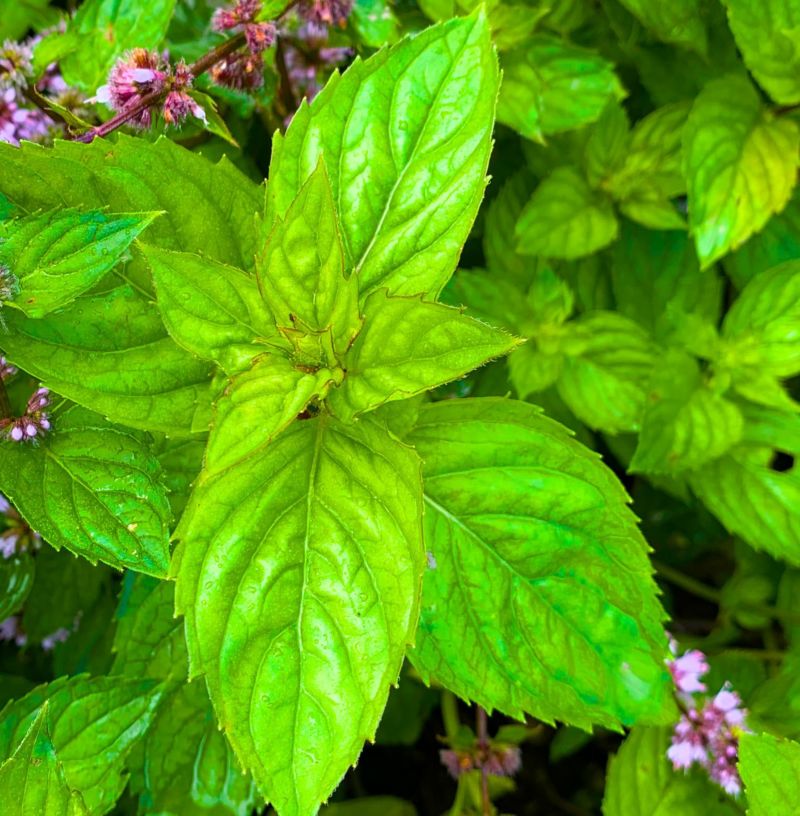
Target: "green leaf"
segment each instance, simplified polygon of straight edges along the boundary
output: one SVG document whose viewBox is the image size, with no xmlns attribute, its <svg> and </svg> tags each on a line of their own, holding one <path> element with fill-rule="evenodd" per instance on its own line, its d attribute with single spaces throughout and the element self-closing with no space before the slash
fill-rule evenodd
<svg viewBox="0 0 800 816">
<path fill-rule="evenodd" d="M 7 39 L 16 40 L 23 36 L 29 28 L 41 29 L 54 23 L 57 19 L 57 10 L 48 8 L 49 0 L 0 0 L 0 39 Z"/>
<path fill-rule="evenodd" d="M 85 296 L 44 320 L 34 320 L 12 311 L 5 319 L 10 331 L 0 336 L 0 347 L 10 360 L 39 379 L 49 388 L 118 422 L 137 428 L 162 431 L 172 435 L 189 435 L 198 414 L 204 415 L 210 402 L 208 365 L 190 356 L 167 336 L 155 305 L 147 301 L 131 286 L 125 285 L 105 293 Z"/>
<path fill-rule="evenodd" d="M 392 796 L 371 796 L 335 803 L 322 809 L 321 816 L 416 816 L 417 812 L 412 804 Z"/>
<path fill-rule="evenodd" d="M 159 480 L 160 464 L 136 437 L 122 429 L 111 427 L 101 419 L 80 408 L 73 408 L 58 415 L 53 421 L 54 427 L 37 446 L 25 446 L 8 441 L 0 442 L 0 490 L 12 500 L 28 523 L 57 549 L 64 547 L 95 564 L 98 560 L 118 568 L 128 568 L 155 575 L 165 575 L 168 566 L 170 510 L 165 491 Z"/>
<path fill-rule="evenodd" d="M 762 107 L 757 93 L 747 79 L 739 76 L 729 76 L 709 83 L 696 99 L 684 128 L 683 139 L 684 154 L 683 165 L 688 187 L 689 219 L 702 269 L 708 266 L 764 227 L 770 217 L 786 206 L 796 182 L 800 133 L 796 124 L 785 118 L 776 118 Z"/>
<path fill-rule="evenodd" d="M 177 439 L 165 437 L 153 448 L 162 467 L 162 482 L 167 489 L 173 517 L 179 518 L 182 514 L 188 499 L 191 487 L 202 467 L 203 457 L 207 441 L 202 435 L 189 438 Z"/>
<path fill-rule="evenodd" d="M 392 6 L 387 0 L 355 0 L 349 20 L 359 38 L 365 45 L 379 49 L 387 43 L 393 43 L 398 39 L 399 29 L 399 22 Z"/>
<path fill-rule="evenodd" d="M 425 576 L 422 612 L 416 645 L 409 657 L 425 679 L 433 678 L 464 698 L 521 720 L 526 713 L 548 722 L 559 720 L 587 728 L 593 723 L 615 728 L 641 719 L 652 720 L 671 713 L 671 684 L 663 663 L 666 645 L 660 622 L 663 617 L 644 543 L 624 490 L 598 456 L 574 441 L 564 427 L 544 417 L 536 407 L 510 400 L 485 398 L 445 401 L 423 406 L 417 426 L 409 439 L 423 458 L 425 493 L 425 543 L 435 559 Z"/>
<path fill-rule="evenodd" d="M 619 239 L 613 247 L 611 258 L 611 279 L 617 310 L 627 317 L 638 322 L 658 340 L 667 340 L 675 334 L 677 321 L 681 315 L 691 314 L 716 325 L 720 316 L 723 282 L 713 269 L 701 274 L 694 249 L 686 234 L 674 231 L 662 232 L 652 230 L 624 221 Z"/>
<path fill-rule="evenodd" d="M 355 276 L 344 278 L 344 256 L 330 184 L 324 165 L 321 161 L 298 193 L 283 218 L 277 220 L 257 261 L 258 278 L 261 291 L 279 329 L 295 330 L 304 333 L 321 333 L 330 331 L 334 353 L 339 357 L 349 348 L 361 325 L 358 304 L 358 284 Z"/>
<path fill-rule="evenodd" d="M 748 816 L 773 816 L 780 813 L 790 813 L 800 811 L 800 744 L 764 733 L 759 735 L 746 733 L 741 735 L 739 742 L 739 770 L 745 785 L 748 805 Z"/>
<path fill-rule="evenodd" d="M 730 27 L 745 63 L 757 81 L 777 103 L 791 105 L 800 102 L 800 4 L 795 0 L 764 0 L 755 6 L 746 0 L 722 0 L 727 12 Z"/>
<path fill-rule="evenodd" d="M 539 185 L 524 207 L 516 226 L 517 251 L 523 254 L 565 259 L 575 259 L 591 254 L 613 242 L 617 236 L 618 226 L 610 199 L 606 195 L 591 190 L 583 176 L 574 167 L 558 167 Z"/>
<path fill-rule="evenodd" d="M 40 317 L 69 303 L 92 287 L 122 260 L 130 244 L 157 217 L 155 213 L 108 214 L 98 211 L 83 212 L 72 209 L 63 209 L 5 222 L 0 229 L 0 262 L 12 270 L 19 283 L 19 291 L 12 303 L 30 317 Z"/>
<path fill-rule="evenodd" d="M 753 372 L 765 372 L 778 377 L 788 377 L 800 372 L 800 261 L 790 261 L 761 274 L 750 281 L 726 315 L 722 329 L 722 338 L 726 344 L 724 364 L 732 370 L 734 378 L 746 381 Z"/>
<path fill-rule="evenodd" d="M 498 82 L 498 70 L 485 17 L 479 14 L 433 26 L 362 62 L 357 61 L 339 78 L 334 77 L 310 106 L 301 106 L 284 137 L 274 139 L 268 192 L 269 226 L 285 212 L 324 154 L 341 228 L 347 269 L 358 275 L 362 297 L 378 287 L 386 287 L 394 294 L 438 294 L 453 272 L 483 195 Z"/>
<path fill-rule="evenodd" d="M 215 362 L 228 371 L 238 371 L 242 366 L 242 357 L 246 360 L 258 353 L 258 348 L 250 347 L 278 342 L 272 317 L 263 302 L 256 279 L 238 269 L 191 253 L 177 252 L 141 245 L 141 249 L 150 266 L 156 288 L 159 311 L 170 335 L 183 348 L 203 359 Z"/>
<path fill-rule="evenodd" d="M 50 736 L 69 788 L 81 792 L 89 813 L 95 816 L 109 811 L 125 786 L 124 764 L 127 753 L 147 730 L 160 699 L 160 693 L 154 686 L 153 681 L 115 678 L 90 678 L 84 674 L 69 678 L 62 678 L 39 686 L 20 699 L 7 704 L 0 713 L 0 758 L 6 759 L 12 755 L 32 726 L 43 706 L 47 704 Z"/>
<path fill-rule="evenodd" d="M 0 621 L 4 620 L 19 611 L 28 597 L 34 582 L 35 568 L 35 562 L 29 553 L 21 552 L 0 561 Z"/>
<path fill-rule="evenodd" d="M 89 0 L 81 5 L 68 26 L 68 35 L 73 37 L 77 45 L 76 50 L 62 59 L 59 67 L 67 83 L 93 92 L 104 82 L 116 58 L 131 48 L 157 49 L 166 34 L 176 0 L 151 0 L 144 6 L 137 0 Z"/>
<path fill-rule="evenodd" d="M 741 811 L 730 798 L 701 774 L 687 774 L 674 772 L 666 757 L 669 741 L 669 731 L 664 728 L 634 728 L 609 764 L 602 808 L 603 816 L 712 816 L 741 816 Z"/>
<path fill-rule="evenodd" d="M 610 99 L 624 99 L 625 92 L 613 70 L 613 65 L 593 50 L 583 48 L 549 35 L 533 35 L 527 44 L 503 55 L 503 80 L 497 112 L 498 121 L 511 127 L 525 137 L 542 142 L 546 136 L 574 129 L 598 120 Z"/>
<path fill-rule="evenodd" d="M 682 352 L 672 351 L 658 362 L 648 388 L 648 398 L 642 420 L 642 425 L 635 454 L 629 468 L 633 472 L 659 474 L 669 474 L 699 467 L 727 452 L 742 437 L 743 419 L 737 406 L 712 389 L 702 378 L 699 365 L 695 359 Z"/>
<path fill-rule="evenodd" d="M 637 122 L 633 129 L 624 160 L 605 184 L 605 188 L 617 201 L 622 212 L 633 220 L 653 229 L 685 229 L 684 221 L 669 200 L 686 193 L 686 186 L 681 167 L 681 135 L 690 107 L 688 103 L 678 103 L 660 108 Z"/>
<path fill-rule="evenodd" d="M 707 41 L 700 0 L 675 0 L 665 3 L 660 0 L 621 0 L 622 4 L 659 38 L 665 42 L 686 47 L 705 55 L 707 50 Z"/>
<path fill-rule="evenodd" d="M 530 258 L 521 255 L 517 252 L 514 231 L 516 223 L 529 197 L 532 183 L 526 172 L 520 172 L 507 181 L 498 194 L 486 207 L 483 240 L 483 248 L 488 270 L 498 278 L 508 282 L 524 289 L 530 282 L 535 265 Z"/>
<path fill-rule="evenodd" d="M 219 477 L 198 486 L 176 535 L 179 542 L 172 568 L 177 577 L 176 607 L 185 617 L 192 674 L 205 674 L 214 708 L 234 750 L 270 802 L 284 816 L 312 813 L 359 755 L 365 739 L 372 738 L 417 622 L 424 555 L 421 536 L 421 494 L 419 461 L 415 454 L 367 419 L 348 427 L 325 415 L 295 423 L 258 456 L 249 457 Z"/>
<path fill-rule="evenodd" d="M 788 470 L 780 471 L 770 468 L 770 462 L 775 450 L 791 454 L 795 462 L 800 455 L 800 415 L 783 413 L 770 409 L 748 407 L 744 412 L 745 422 L 742 442 L 725 455 L 689 475 L 692 489 L 728 530 L 744 539 L 752 547 L 794 564 L 800 564 L 800 475 L 795 464 Z"/>
<path fill-rule="evenodd" d="M 331 385 L 341 381 L 341 372 L 324 369 L 310 372 L 293 366 L 289 360 L 280 356 L 267 354 L 255 360 L 252 368 L 235 377 L 216 406 L 214 422 L 209 439 L 202 476 L 204 480 L 250 457 L 260 453 L 305 410 L 313 399 L 324 397 Z"/>
<path fill-rule="evenodd" d="M 388 402 L 413 396 L 460 377 L 491 359 L 508 353 L 520 342 L 508 334 L 464 315 L 460 310 L 414 298 L 391 297 L 383 290 L 372 293 L 364 303 L 364 326 L 344 361 L 345 374 L 343 383 L 331 392 L 327 402 L 335 414 L 346 421 Z"/>
<path fill-rule="evenodd" d="M 24 738 L 12 756 L 0 766 L 0 799 L 4 804 L 5 816 L 26 816 L 31 813 L 40 816 L 81 816 L 88 813 L 79 793 L 71 791 L 66 781 L 63 768 L 57 757 L 47 730 L 48 706 L 45 702 Z"/>
<path fill-rule="evenodd" d="M 566 355 L 563 370 L 558 381 L 558 391 L 565 403 L 579 419 L 591 428 L 613 433 L 638 429 L 642 410 L 645 404 L 647 383 L 655 362 L 655 348 L 647 333 L 637 324 L 620 314 L 600 311 L 586 313 L 569 325 L 570 335 L 563 343 L 562 347 Z"/>
<path fill-rule="evenodd" d="M 602 187 L 622 164 L 629 152 L 630 134 L 630 127 L 626 111 L 618 101 L 612 100 L 606 107 L 600 119 L 591 127 L 585 148 L 584 163 L 588 180 L 592 188 Z"/>
<path fill-rule="evenodd" d="M 449 283 L 442 295 L 443 301 L 449 305 L 465 307 L 471 316 L 487 324 L 508 329 L 524 334 L 533 322 L 533 313 L 524 293 L 515 285 L 501 278 L 496 277 L 483 270 L 459 270 Z"/>
</svg>

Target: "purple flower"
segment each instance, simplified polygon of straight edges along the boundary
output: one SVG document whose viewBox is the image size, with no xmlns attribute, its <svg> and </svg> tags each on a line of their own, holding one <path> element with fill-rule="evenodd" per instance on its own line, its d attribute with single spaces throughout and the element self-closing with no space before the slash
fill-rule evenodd
<svg viewBox="0 0 800 816">
<path fill-rule="evenodd" d="M 7 39 L 0 47 L 0 90 L 15 89 L 21 90 L 26 87 L 33 73 L 33 58 L 32 49 L 27 45 L 15 42 Z"/>
<path fill-rule="evenodd" d="M 687 693 L 702 692 L 706 690 L 706 686 L 700 681 L 700 677 L 709 671 L 709 667 L 704 654 L 698 650 L 691 650 L 686 652 L 681 656 L 667 662 L 675 684 L 679 692 Z"/>
<path fill-rule="evenodd" d="M 0 263 L 0 306 L 2 306 L 2 301 L 9 301 L 13 299 L 18 292 L 18 281 L 15 275 L 5 266 Z"/>
<path fill-rule="evenodd" d="M 458 779 L 462 774 L 475 770 L 482 770 L 493 776 L 512 776 L 520 770 L 522 763 L 519 747 L 500 743 L 481 746 L 476 742 L 474 746 L 470 751 L 462 750 L 446 749 L 440 751 L 440 760 L 453 778 Z"/>
<path fill-rule="evenodd" d="M 6 382 L 18 373 L 18 369 L 14 366 L 10 364 L 4 356 L 0 355 L 0 381 Z M 2 513 L 2 507 L 0 507 L 0 513 Z"/>
<path fill-rule="evenodd" d="M 50 404 L 49 390 L 45 388 L 39 388 L 28 401 L 25 413 L 20 417 L 12 419 L 5 419 L 0 422 L 0 435 L 13 442 L 24 442 L 34 440 L 50 429 L 51 425 L 49 417 L 45 410 Z"/>
<path fill-rule="evenodd" d="M 0 536 L 0 550 L 5 558 L 9 558 L 17 552 L 38 549 L 41 545 L 41 536 L 30 528 L 17 511 L 11 505 L 4 495 L 0 494 L 0 522 L 4 523 L 6 527 Z"/>
<path fill-rule="evenodd" d="M 94 100 L 108 105 L 118 112 L 126 111 L 137 105 L 142 97 L 154 92 L 160 92 L 165 88 L 168 75 L 167 70 L 157 53 L 140 48 L 132 50 L 115 64 L 110 73 L 108 84 L 100 87 Z M 149 128 L 152 122 L 152 110 L 148 106 L 130 120 L 131 124 L 140 128 Z"/>
<path fill-rule="evenodd" d="M 440 760 L 454 779 L 458 779 L 461 775 L 475 769 L 475 764 L 473 756 L 467 752 L 446 749 L 440 751 Z"/>
<path fill-rule="evenodd" d="M 52 651 L 57 643 L 62 643 L 66 641 L 72 633 L 72 630 L 61 627 L 54 632 L 44 637 L 41 642 L 41 646 L 44 651 Z"/>
<path fill-rule="evenodd" d="M 190 114 L 205 123 L 207 120 L 205 112 L 201 106 L 186 92 L 173 90 L 168 93 L 165 99 L 163 109 L 164 120 L 170 125 L 180 125 Z"/>
<path fill-rule="evenodd" d="M 18 535 L 15 530 L 8 530 L 1 534 L 0 535 L 0 554 L 4 559 L 8 559 L 12 557 L 16 554 L 17 550 Z"/>
<path fill-rule="evenodd" d="M 12 616 L 0 622 L 0 641 L 13 641 L 19 647 L 24 646 L 27 642 L 27 636 L 21 628 L 18 616 Z"/>
<path fill-rule="evenodd" d="M 272 23 L 266 22 L 260 23 L 253 23 L 245 25 L 245 35 L 248 48 L 251 54 L 256 55 L 260 54 L 272 45 L 276 38 L 276 28 Z"/>
<path fill-rule="evenodd" d="M 229 30 L 243 24 L 253 22 L 255 18 L 260 11 L 262 6 L 261 0 L 240 0 L 231 8 L 221 8 L 216 10 L 212 17 L 212 28 L 216 31 L 221 32 Z"/>
<path fill-rule="evenodd" d="M 263 73 L 264 67 L 263 60 L 260 54 L 255 55 L 243 52 L 236 52 L 213 66 L 210 73 L 213 80 L 216 84 L 236 90 L 253 90 L 260 87 L 263 83 Z"/>
<path fill-rule="evenodd" d="M 352 0 L 302 0 L 299 9 L 301 16 L 309 22 L 327 25 L 344 26 L 352 10 Z"/>
</svg>

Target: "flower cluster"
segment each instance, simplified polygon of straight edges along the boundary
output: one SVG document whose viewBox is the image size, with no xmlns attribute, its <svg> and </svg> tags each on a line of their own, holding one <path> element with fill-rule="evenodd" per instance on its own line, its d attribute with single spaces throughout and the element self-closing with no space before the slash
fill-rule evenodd
<svg viewBox="0 0 800 816">
<path fill-rule="evenodd" d="M 16 89 L 21 90 L 27 86 L 33 74 L 33 52 L 30 44 L 22 43 L 6 40 L 0 47 L 0 90 Z"/>
<path fill-rule="evenodd" d="M 481 770 L 492 776 L 513 776 L 521 769 L 521 755 L 519 747 L 500 743 L 483 747 L 477 745 L 470 751 L 450 749 L 440 750 L 440 760 L 452 777 L 456 779 L 463 774 L 475 770 Z"/>
<path fill-rule="evenodd" d="M 4 356 L 0 354 L 0 381 L 5 382 L 9 380 L 18 373 L 18 369 L 14 366 L 10 364 Z"/>
<path fill-rule="evenodd" d="M 0 555 L 6 559 L 13 557 L 17 553 L 38 550 L 42 542 L 41 536 L 24 521 L 18 512 L 2 494 L 0 494 L 0 522 L 4 528 L 0 533 Z"/>
<path fill-rule="evenodd" d="M 28 637 L 21 623 L 19 615 L 13 615 L 0 622 L 0 641 L 13 641 L 17 647 L 24 647 L 28 641 Z M 80 613 L 76 618 L 72 629 L 61 627 L 41 639 L 41 648 L 46 652 L 52 651 L 58 643 L 64 643 L 79 626 L 80 618 Z"/>
<path fill-rule="evenodd" d="M 12 300 L 18 292 L 18 281 L 15 275 L 5 266 L 0 263 L 0 307 L 2 307 L 3 302 Z"/>
<path fill-rule="evenodd" d="M 309 22 L 326 25 L 344 26 L 352 10 L 353 0 L 302 0 L 299 9 L 300 14 Z"/>
<path fill-rule="evenodd" d="M 24 414 L 20 417 L 0 420 L 0 437 L 15 442 L 23 442 L 33 440 L 45 433 L 51 426 L 48 414 L 46 410 L 50 404 L 49 390 L 45 388 L 40 388 L 29 398 Z"/>
<path fill-rule="evenodd" d="M 202 108 L 189 94 L 193 81 L 193 76 L 188 66 L 182 61 L 172 68 L 155 52 L 137 47 L 117 61 L 111 70 L 107 84 L 100 87 L 92 101 L 105 103 L 119 113 L 136 111 L 128 121 L 135 127 L 143 129 L 151 127 L 154 114 L 160 109 L 166 123 L 170 125 L 180 125 L 190 114 L 205 122 L 206 116 Z M 139 108 L 143 99 L 153 94 L 157 97 L 152 104 Z"/>
<path fill-rule="evenodd" d="M 211 77 L 216 84 L 238 90 L 253 90 L 263 85 L 263 52 L 276 41 L 276 28 L 272 22 L 257 22 L 255 18 L 261 10 L 261 2 L 257 0 L 240 0 L 233 8 L 217 10 L 212 19 L 212 26 L 216 31 L 243 30 L 247 47 L 230 54 L 211 68 Z"/>
<path fill-rule="evenodd" d="M 696 649 L 667 661 L 684 711 L 675 728 L 667 756 L 675 770 L 687 770 L 695 765 L 705 769 L 711 779 L 731 795 L 739 795 L 742 785 L 737 768 L 739 734 L 747 730 L 745 724 L 746 711 L 742 708 L 740 696 L 726 684 L 713 698 L 703 697 L 698 699 L 695 695 L 705 693 L 708 687 L 700 680 L 709 668 L 704 654 Z"/>
</svg>

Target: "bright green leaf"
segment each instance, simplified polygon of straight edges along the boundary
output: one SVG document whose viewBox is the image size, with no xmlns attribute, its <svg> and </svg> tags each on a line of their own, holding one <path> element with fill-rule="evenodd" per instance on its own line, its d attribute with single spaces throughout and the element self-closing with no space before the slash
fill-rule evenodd
<svg viewBox="0 0 800 816">
<path fill-rule="evenodd" d="M 90 815 L 95 816 L 109 811 L 125 786 L 124 764 L 126 755 L 148 728 L 160 699 L 160 693 L 154 686 L 153 681 L 115 678 L 90 678 L 84 674 L 69 678 L 62 678 L 39 686 L 20 699 L 7 704 L 0 713 L 0 758 L 6 759 L 12 755 L 35 721 L 43 705 L 47 703 L 50 738 L 70 789 L 81 792 Z"/>
<path fill-rule="evenodd" d="M 384 289 L 370 295 L 364 303 L 364 326 L 344 361 L 345 374 L 343 383 L 331 392 L 327 402 L 335 414 L 346 421 L 387 402 L 410 397 L 460 377 L 491 359 L 504 355 L 513 349 L 519 341 L 508 334 L 464 315 L 460 310 L 410 297 L 391 297 Z"/>
<path fill-rule="evenodd" d="M 36 563 L 30 554 L 26 552 L 20 552 L 0 561 L 0 621 L 4 620 L 19 611 L 28 597 L 34 582 L 35 568 Z"/>
<path fill-rule="evenodd" d="M 157 214 L 108 214 L 98 211 L 83 212 L 71 209 L 62 209 L 5 222 L 0 229 L 0 263 L 11 269 L 19 283 L 19 291 L 12 303 L 30 317 L 40 317 L 67 304 L 99 282 L 108 272 L 122 260 L 130 244 L 155 218 Z"/>
<path fill-rule="evenodd" d="M 358 61 L 339 78 L 334 77 L 311 105 L 301 107 L 283 138 L 274 138 L 268 193 L 270 220 L 283 215 L 324 153 L 342 233 L 347 268 L 357 275 L 362 296 L 385 285 L 393 294 L 438 294 L 453 272 L 483 195 L 498 82 L 498 70 L 485 17 L 479 14 L 433 26 L 362 62 Z"/>
<path fill-rule="evenodd" d="M 800 811 L 800 744 L 765 734 L 743 734 L 739 741 L 739 770 L 745 785 L 748 805 L 748 816 L 774 816 L 793 813 Z"/>
<path fill-rule="evenodd" d="M 796 182 L 800 133 L 796 124 L 785 118 L 776 118 L 762 107 L 758 94 L 745 77 L 729 76 L 709 83 L 696 99 L 683 131 L 684 169 L 688 188 L 689 220 L 702 268 L 708 266 L 764 227 L 771 215 L 779 212 L 786 206 Z"/>
<path fill-rule="evenodd" d="M 594 51 L 577 46 L 550 35 L 533 35 L 525 45 L 505 54 L 503 58 L 503 79 L 497 113 L 498 121 L 510 126 L 526 138 L 541 141 L 547 136 L 577 128 L 597 120 L 610 100 L 623 98 L 626 94 L 613 70 L 613 65 Z"/>
<path fill-rule="evenodd" d="M 488 271 L 499 278 L 524 289 L 530 282 L 535 266 L 535 261 L 517 253 L 514 232 L 516 223 L 529 197 L 533 184 L 526 172 L 520 172 L 507 181 L 498 194 L 486 207 L 483 247 Z"/>
<path fill-rule="evenodd" d="M 707 48 L 707 41 L 700 0 L 671 0 L 667 2 L 660 0 L 620 0 L 646 27 L 653 31 L 664 42 L 686 47 L 705 55 Z"/>
<path fill-rule="evenodd" d="M 185 617 L 192 674 L 204 673 L 217 715 L 238 757 L 282 816 L 311 813 L 328 796 L 360 752 L 365 739 L 373 737 L 392 682 L 397 680 L 406 646 L 416 625 L 424 557 L 421 536 L 421 494 L 419 459 L 369 419 L 347 427 L 326 415 L 295 423 L 259 455 L 251 457 L 197 488 L 176 535 L 179 542 L 173 567 L 177 580 L 176 607 Z"/>
<path fill-rule="evenodd" d="M 592 191 L 585 180 L 574 167 L 559 167 L 539 185 L 524 207 L 516 226 L 517 249 L 521 254 L 564 259 L 575 259 L 591 254 L 613 242 L 617 235 L 618 226 L 610 199 L 602 193 Z"/>
<path fill-rule="evenodd" d="M 57 549 L 64 547 L 95 564 L 98 560 L 118 568 L 127 568 L 155 575 L 166 574 L 169 557 L 169 522 L 171 516 L 165 490 L 159 481 L 160 465 L 136 437 L 122 429 L 108 426 L 102 419 L 78 407 L 57 415 L 52 429 L 37 446 L 26 446 L 8 441 L 0 442 L 0 483 L 2 490 L 15 504 L 29 524 Z"/>
</svg>

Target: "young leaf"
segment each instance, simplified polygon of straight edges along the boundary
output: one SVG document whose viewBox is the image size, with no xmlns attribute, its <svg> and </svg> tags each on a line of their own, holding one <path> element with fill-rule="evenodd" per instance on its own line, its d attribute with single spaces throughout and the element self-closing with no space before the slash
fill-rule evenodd
<svg viewBox="0 0 800 816">
<path fill-rule="evenodd" d="M 204 673 L 217 716 L 242 764 L 251 770 L 263 794 L 283 816 L 312 813 L 331 792 L 374 732 L 417 622 L 424 557 L 421 535 L 421 488 L 418 457 L 369 419 L 347 427 L 325 414 L 293 425 L 257 456 L 250 457 L 197 488 L 176 535 L 179 542 L 172 570 L 177 577 L 176 608 L 185 617 L 192 674 Z"/>
<path fill-rule="evenodd" d="M 204 359 L 219 363 L 226 371 L 235 372 L 242 367 L 242 357 L 246 360 L 258 353 L 258 345 L 279 343 L 273 320 L 261 297 L 255 278 L 233 267 L 190 253 L 176 252 L 149 246 L 140 246 L 153 274 L 159 310 L 171 337 L 186 350 Z"/>
<path fill-rule="evenodd" d="M 123 429 L 110 426 L 100 418 L 76 407 L 56 416 L 53 430 L 35 448 L 0 440 L 0 490 L 12 500 L 28 523 L 58 550 L 64 547 L 95 564 L 98 560 L 118 568 L 128 568 L 154 575 L 165 575 L 169 559 L 169 523 L 171 516 L 165 490 L 160 481 L 160 464 L 136 437 Z"/>
<path fill-rule="evenodd" d="M 795 414 L 785 414 L 769 409 L 748 408 L 745 412 L 745 423 L 742 442 L 724 456 L 708 464 L 689 476 L 692 489 L 728 530 L 742 538 L 755 549 L 768 551 L 773 557 L 800 565 L 800 474 L 795 463 L 800 454 L 800 418 Z M 792 455 L 792 467 L 782 472 L 769 467 L 774 449 Z"/>
<path fill-rule="evenodd" d="M 430 28 L 363 62 L 356 62 L 339 79 L 334 78 L 309 107 L 301 107 L 283 138 L 274 139 L 268 191 L 269 225 L 284 214 L 324 153 L 341 228 L 347 268 L 357 275 L 362 296 L 382 286 L 399 295 L 438 294 L 454 270 L 483 195 L 498 84 L 498 70 L 485 17 L 478 12 L 469 18 L 454 19 Z"/>
<path fill-rule="evenodd" d="M 559 720 L 586 728 L 595 722 L 614 728 L 640 720 L 656 720 L 671 713 L 671 684 L 663 663 L 665 641 L 661 625 L 662 614 L 645 545 L 623 488 L 597 456 L 572 439 L 568 431 L 526 403 L 487 398 L 446 401 L 423 406 L 416 429 L 409 438 L 424 459 L 425 543 L 436 562 L 425 575 L 420 625 L 411 660 L 426 680 L 432 677 L 464 698 L 520 719 L 526 713 L 548 722 Z"/>
<path fill-rule="evenodd" d="M 514 231 L 516 223 L 529 197 L 533 184 L 527 173 L 521 171 L 507 181 L 498 194 L 489 204 L 486 209 L 483 248 L 488 270 L 496 276 L 495 280 L 501 279 L 523 289 L 529 285 L 534 266 L 530 258 L 521 255 L 517 252 Z"/>
<path fill-rule="evenodd" d="M 665 42 L 689 48 L 703 55 L 707 52 L 707 38 L 699 0 L 675 0 L 665 3 L 660 0 L 620 0 L 646 27 L 651 29 L 659 38 Z"/>
<path fill-rule="evenodd" d="M 198 361 L 174 343 L 165 331 L 157 310 L 132 287 L 126 285 L 101 294 L 87 295 L 43 320 L 30 319 L 11 311 L 5 319 L 11 331 L 0 335 L 0 347 L 9 359 L 39 379 L 49 388 L 118 422 L 137 428 L 162 431 L 171 435 L 189 435 L 198 413 L 205 413 L 210 403 L 210 372 L 208 364 Z"/>
<path fill-rule="evenodd" d="M 742 437 L 743 419 L 738 407 L 704 383 L 696 360 L 683 352 L 672 351 L 656 365 L 648 390 L 648 398 L 642 420 L 642 426 L 635 454 L 629 469 L 633 472 L 659 474 L 666 474 L 699 467 L 727 452 Z"/>
<path fill-rule="evenodd" d="M 257 261 L 258 278 L 261 291 L 278 327 L 313 333 L 331 332 L 334 352 L 338 356 L 343 355 L 351 344 L 361 325 L 358 303 L 358 283 L 355 276 L 344 278 L 344 257 L 331 189 L 324 163 L 320 163 L 303 186 L 282 219 L 277 220 Z"/>
<path fill-rule="evenodd" d="M 0 229 L 0 263 L 12 270 L 19 283 L 19 292 L 11 303 L 30 317 L 40 317 L 69 303 L 92 287 L 121 261 L 131 243 L 157 217 L 156 213 L 107 214 L 99 211 L 82 212 L 74 209 L 62 209 L 5 222 Z"/>
<path fill-rule="evenodd" d="M 624 98 L 625 92 L 613 70 L 613 65 L 594 51 L 573 45 L 551 35 L 533 35 L 525 45 L 505 54 L 503 61 L 503 80 L 497 112 L 498 121 L 510 126 L 527 138 L 542 142 L 546 136 L 574 129 L 595 121 L 599 118 L 609 101 Z"/>
<path fill-rule="evenodd" d="M 617 313 L 597 311 L 587 313 L 568 325 L 569 335 L 561 344 L 566 357 L 563 371 L 558 381 L 558 391 L 565 403 L 579 419 L 590 427 L 612 433 L 637 429 L 646 397 L 646 385 L 655 361 L 655 348 L 647 333 L 637 324 Z"/>
<path fill-rule="evenodd" d="M 70 790 L 65 777 L 63 768 L 57 757 L 47 731 L 48 705 L 44 703 L 27 733 L 12 756 L 0 766 L 0 798 L 5 816 L 86 816 L 88 812 L 80 794 Z"/>
<path fill-rule="evenodd" d="M 800 811 L 800 744 L 789 740 L 780 739 L 766 733 L 757 735 L 746 733 L 741 735 L 739 742 L 739 770 L 746 789 L 749 816 L 773 816 L 780 813 L 791 813 Z"/>
<path fill-rule="evenodd" d="M 206 479 L 261 451 L 304 411 L 313 399 L 324 397 L 331 385 L 341 381 L 341 371 L 325 369 L 310 372 L 294 367 L 288 359 L 277 355 L 269 354 L 257 358 L 251 368 L 234 378 L 215 408 L 215 418 L 209 439 L 202 478 Z"/>
<path fill-rule="evenodd" d="M 460 377 L 491 359 L 508 353 L 520 342 L 510 335 L 464 315 L 460 310 L 410 297 L 391 297 L 383 290 L 372 293 L 364 303 L 364 326 L 344 360 L 345 375 L 342 384 L 331 392 L 328 402 L 333 412 L 343 420 L 348 421 L 387 402 L 410 397 Z"/>
<path fill-rule="evenodd" d="M 785 118 L 777 118 L 763 109 L 757 93 L 745 77 L 728 76 L 709 83 L 696 99 L 683 131 L 684 171 L 687 180 L 690 224 L 702 268 L 706 268 L 765 226 L 771 215 L 779 212 L 786 206 L 796 182 L 800 133 L 796 124 Z"/>
<path fill-rule="evenodd" d="M 800 7 L 795 0 L 763 0 L 755 6 L 746 0 L 722 0 L 727 12 L 730 27 L 745 63 L 757 81 L 777 103 L 791 105 L 800 102 L 800 56 L 798 52 L 800 20 Z"/>
<path fill-rule="evenodd" d="M 665 755 L 669 746 L 669 734 L 666 728 L 639 728 L 633 729 L 609 764 L 602 810 L 603 816 L 703 816 L 741 816 L 741 812 L 734 802 L 700 774 L 689 775 L 673 771 Z"/>
<path fill-rule="evenodd" d="M 50 737 L 70 789 L 80 791 L 90 814 L 98 816 L 109 811 L 125 787 L 124 764 L 127 753 L 146 731 L 152 719 L 161 695 L 152 680 L 79 676 L 63 678 L 39 686 L 20 699 L 9 703 L 0 712 L 0 760 L 10 758 L 24 739 L 46 702 Z"/>
<path fill-rule="evenodd" d="M 574 259 L 588 255 L 608 245 L 616 238 L 618 227 L 610 199 L 602 193 L 592 191 L 578 170 L 572 167 L 558 167 L 537 187 L 521 213 L 516 227 L 517 251 L 526 255 L 535 255 L 553 258 Z"/>
</svg>

